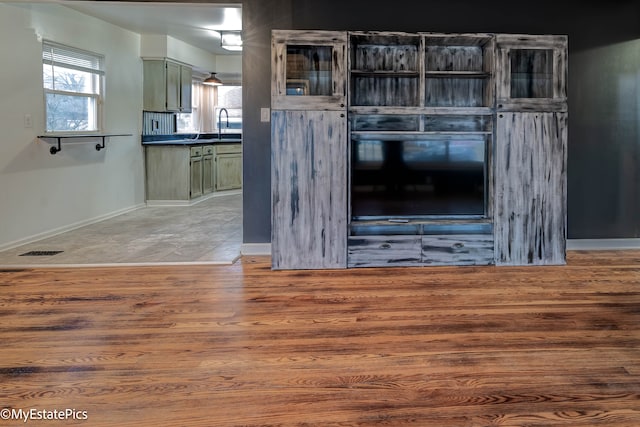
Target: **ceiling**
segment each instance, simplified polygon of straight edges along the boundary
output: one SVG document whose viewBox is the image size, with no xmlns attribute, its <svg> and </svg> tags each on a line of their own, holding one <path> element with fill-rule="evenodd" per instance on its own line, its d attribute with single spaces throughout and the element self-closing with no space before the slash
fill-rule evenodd
<svg viewBox="0 0 640 427">
<path fill-rule="evenodd" d="M 167 35 L 217 55 L 239 54 L 221 48 L 219 35 L 211 30 L 242 30 L 241 5 L 219 5 L 208 3 L 164 3 L 109 1 L 63 1 L 62 4 L 70 8 L 140 34 L 146 34 Z"/>
</svg>

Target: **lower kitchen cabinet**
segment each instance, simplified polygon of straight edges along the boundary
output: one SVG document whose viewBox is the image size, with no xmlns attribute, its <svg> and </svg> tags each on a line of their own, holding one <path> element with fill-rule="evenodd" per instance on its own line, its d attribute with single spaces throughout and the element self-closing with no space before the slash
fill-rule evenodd
<svg viewBox="0 0 640 427">
<path fill-rule="evenodd" d="M 167 201 L 174 202 L 187 202 L 191 200 L 216 191 L 241 188 L 242 176 L 241 144 L 225 144 L 220 146 L 210 145 L 145 145 L 146 176 L 146 201 L 159 202 Z"/>
<path fill-rule="evenodd" d="M 214 161 L 215 179 L 215 190 L 218 191 L 234 189 L 238 189 L 242 187 L 242 161 L 241 144 L 226 144 L 224 145 L 218 145 L 214 147 L 215 157 Z"/>
<path fill-rule="evenodd" d="M 191 198 L 191 182 L 193 181 L 191 147 L 187 145 L 174 145 L 170 146 L 145 146 L 145 153 L 146 179 L 146 199 L 154 201 L 189 201 Z M 202 164 L 195 161 L 197 169 Z"/>
<path fill-rule="evenodd" d="M 215 180 L 214 171 L 214 146 L 203 146 L 202 165 L 202 194 L 208 194 L 214 191 Z"/>
<path fill-rule="evenodd" d="M 190 152 L 190 190 L 189 194 L 191 198 L 200 197 L 203 193 L 203 160 L 202 154 L 203 148 L 199 146 L 197 147 L 191 147 Z"/>
</svg>

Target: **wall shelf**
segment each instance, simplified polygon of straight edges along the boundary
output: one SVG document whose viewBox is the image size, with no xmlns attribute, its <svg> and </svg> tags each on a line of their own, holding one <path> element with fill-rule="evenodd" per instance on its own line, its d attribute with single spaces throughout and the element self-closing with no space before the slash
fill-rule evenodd
<svg viewBox="0 0 640 427">
<path fill-rule="evenodd" d="M 73 134 L 71 135 L 41 135 L 37 138 L 44 139 L 53 139 L 57 141 L 57 146 L 52 146 L 50 149 L 50 153 L 54 155 L 62 150 L 61 142 L 65 139 L 81 139 L 96 138 L 101 139 L 101 143 L 95 145 L 96 152 L 106 148 L 105 144 L 106 138 L 110 137 L 127 136 L 132 136 L 132 134 Z"/>
</svg>

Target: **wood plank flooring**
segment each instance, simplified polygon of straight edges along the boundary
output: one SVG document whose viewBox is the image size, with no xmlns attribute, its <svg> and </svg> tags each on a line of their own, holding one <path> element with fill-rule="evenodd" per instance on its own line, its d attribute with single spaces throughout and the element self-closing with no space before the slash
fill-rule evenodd
<svg viewBox="0 0 640 427">
<path fill-rule="evenodd" d="M 640 251 L 570 252 L 567 267 L 445 267 L 302 271 L 271 271 L 269 257 L 247 257 L 231 266 L 196 266 L 24 269 L 0 270 L 0 407 L 26 411 L 72 410 L 88 420 L 31 421 L 37 425 L 130 426 L 544 426 L 640 426 Z M 0 420 L 0 427 L 26 425 L 21 420 Z"/>
</svg>

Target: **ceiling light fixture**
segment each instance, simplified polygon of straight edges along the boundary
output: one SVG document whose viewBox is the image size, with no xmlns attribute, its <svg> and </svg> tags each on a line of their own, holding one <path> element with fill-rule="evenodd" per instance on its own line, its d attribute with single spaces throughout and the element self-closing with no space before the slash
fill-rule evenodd
<svg viewBox="0 0 640 427">
<path fill-rule="evenodd" d="M 232 51 L 242 51 L 242 44 L 243 46 L 242 36 L 240 31 L 220 31 L 221 39 L 221 48 Z"/>
<path fill-rule="evenodd" d="M 203 81 L 203 84 L 214 86 L 219 86 L 223 85 L 223 82 L 218 78 L 216 76 L 217 73 L 212 72 L 210 76 Z"/>
</svg>

